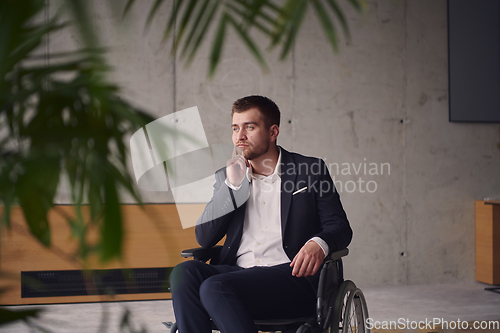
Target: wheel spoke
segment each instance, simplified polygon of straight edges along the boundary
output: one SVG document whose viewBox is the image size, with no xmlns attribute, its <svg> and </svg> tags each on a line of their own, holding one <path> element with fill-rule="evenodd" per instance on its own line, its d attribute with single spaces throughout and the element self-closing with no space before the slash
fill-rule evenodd
<svg viewBox="0 0 500 333">
<path fill-rule="evenodd" d="M 365 321 L 368 316 L 368 314 L 364 297 L 360 289 L 356 288 L 350 291 L 349 296 L 345 305 L 345 309 L 343 314 L 342 333 L 369 333 L 365 326 Z"/>
<path fill-rule="evenodd" d="M 370 330 L 366 328 L 366 320 L 368 317 L 368 312 L 366 302 L 363 294 L 361 290 L 357 288 L 355 284 L 351 281 L 347 280 L 342 283 L 339 289 L 339 291 L 334 301 L 329 301 L 330 306 L 333 306 L 333 314 L 330 321 L 322 327 L 322 333 L 370 333 Z"/>
</svg>

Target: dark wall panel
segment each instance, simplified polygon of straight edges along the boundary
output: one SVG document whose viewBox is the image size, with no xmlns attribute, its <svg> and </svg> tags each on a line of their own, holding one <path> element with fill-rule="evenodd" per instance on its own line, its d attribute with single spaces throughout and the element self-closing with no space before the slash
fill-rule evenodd
<svg viewBox="0 0 500 333">
<path fill-rule="evenodd" d="M 450 121 L 459 122 L 500 122 L 500 75 L 499 64 L 500 54 L 499 50 L 500 28 L 500 0 L 448 0 L 449 30 L 449 78 L 450 100 Z"/>
</svg>

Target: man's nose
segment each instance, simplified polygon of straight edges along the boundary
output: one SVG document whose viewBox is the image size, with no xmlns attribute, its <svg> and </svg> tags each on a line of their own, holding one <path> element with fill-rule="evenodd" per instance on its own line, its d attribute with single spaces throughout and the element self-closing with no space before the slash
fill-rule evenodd
<svg viewBox="0 0 500 333">
<path fill-rule="evenodd" d="M 237 135 L 237 139 L 240 140 L 245 140 L 246 138 L 246 134 L 244 130 L 239 130 L 241 131 L 238 131 Z"/>
</svg>

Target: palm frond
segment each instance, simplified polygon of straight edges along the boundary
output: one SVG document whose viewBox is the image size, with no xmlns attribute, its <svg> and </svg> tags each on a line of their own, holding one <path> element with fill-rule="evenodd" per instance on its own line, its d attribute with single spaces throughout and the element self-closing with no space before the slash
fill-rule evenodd
<svg viewBox="0 0 500 333">
<path fill-rule="evenodd" d="M 205 38 L 212 23 L 217 18 L 218 24 L 212 42 L 208 73 L 209 77 L 213 76 L 218 64 L 224 43 L 220 38 L 226 36 L 225 29 L 228 24 L 234 27 L 240 39 L 261 66 L 267 68 L 264 59 L 252 34 L 252 30 L 256 29 L 269 39 L 270 48 L 281 47 L 281 59 L 285 59 L 291 51 L 310 4 L 316 13 L 321 27 L 334 51 L 338 50 L 339 43 L 334 21 L 338 20 L 347 39 L 351 39 L 347 20 L 337 0 L 285 0 L 278 2 L 271 0 L 228 0 L 224 1 L 208 0 L 174 0 L 171 13 L 166 24 L 164 38 L 173 37 L 173 43 L 172 51 L 174 55 L 181 45 L 180 58 L 187 58 L 186 66 L 190 64 L 199 50 L 201 43 Z M 346 0 L 359 12 L 363 11 L 367 6 L 366 0 Z M 146 24 L 150 24 L 162 0 L 155 0 Z M 133 0 L 128 0 L 126 7 L 126 12 L 130 10 Z M 176 33 L 171 34 L 175 27 Z"/>
<path fill-rule="evenodd" d="M 320 20 L 321 25 L 324 31 L 327 36 L 334 51 L 338 51 L 338 42 L 334 26 L 332 23 L 330 18 L 325 8 L 322 3 L 318 0 L 312 0 L 313 6 Z"/>
<path fill-rule="evenodd" d="M 336 1 L 337 0 L 327 0 L 328 5 L 330 6 L 340 22 L 341 25 L 344 31 L 345 37 L 346 35 L 347 40 L 350 40 L 350 31 L 348 25 L 347 20 L 341 9 Z"/>
<path fill-rule="evenodd" d="M 149 26 L 151 23 L 153 19 L 164 0 L 155 0 L 155 1 L 148 15 L 146 23 L 146 26 Z"/>
<path fill-rule="evenodd" d="M 273 41 L 273 46 L 275 46 L 279 43 L 283 43 L 280 59 L 285 59 L 291 50 L 299 30 L 307 11 L 308 4 L 308 0 L 287 0 L 283 8 L 283 10 L 278 19 L 277 29 Z"/>
<path fill-rule="evenodd" d="M 230 23 L 235 29 L 239 36 L 245 44 L 253 56 L 257 59 L 259 63 L 263 68 L 267 68 L 267 65 L 265 60 L 258 47 L 255 42 L 251 39 L 247 33 L 232 17 L 228 15 L 227 18 L 228 23 Z M 212 71 L 211 75 L 215 74 Z"/>
<path fill-rule="evenodd" d="M 228 15 L 224 13 L 221 18 L 216 32 L 215 37 L 210 55 L 209 72 L 209 76 L 213 75 L 218 64 L 221 56 L 224 40 L 225 42 L 225 37 L 228 19 Z"/>
<path fill-rule="evenodd" d="M 127 171 L 126 151 L 124 140 L 137 129 L 153 119 L 120 98 L 118 87 L 105 79 L 110 69 L 104 58 L 105 49 L 100 48 L 84 0 L 71 1 L 67 8 L 77 19 L 85 46 L 78 51 L 58 53 L 56 62 L 40 65 L 41 56 L 32 54 L 41 48 L 47 33 L 68 27 L 68 23 L 59 23 L 57 17 L 42 23 L 32 19 L 44 9 L 45 1 L 31 0 L 19 6 L 12 1 L 0 1 L 0 29 L 7 38 L 0 40 L 0 115 L 2 130 L 7 135 L 0 142 L 0 201 L 4 206 L 1 222 L 8 226 L 10 218 L 10 206 L 20 204 L 31 233 L 45 246 L 50 246 L 50 224 L 48 220 L 48 211 L 53 208 L 56 191 L 62 173 L 68 176 L 77 218 L 67 218 L 73 234 L 79 241 L 80 247 L 79 252 L 82 258 L 97 250 L 102 260 L 109 260 L 120 256 L 123 237 L 122 219 L 118 197 L 118 189 L 124 189 L 140 202 L 140 198 Z M 89 227 L 80 208 L 85 202 L 90 205 L 91 223 L 99 226 L 100 236 L 97 246 L 88 242 Z M 60 74 L 69 74 L 68 79 L 62 79 Z"/>
<path fill-rule="evenodd" d="M 200 21 L 193 23 L 192 28 L 193 35 L 192 33 L 185 42 L 181 53 L 181 57 L 185 57 L 189 58 L 186 65 L 189 65 L 192 61 L 201 44 L 203 39 L 208 31 L 213 21 L 213 18 L 217 15 L 219 7 L 219 1 L 206 0 L 210 2 L 208 7 L 201 17 Z M 215 45 L 215 39 L 213 43 Z"/>
</svg>

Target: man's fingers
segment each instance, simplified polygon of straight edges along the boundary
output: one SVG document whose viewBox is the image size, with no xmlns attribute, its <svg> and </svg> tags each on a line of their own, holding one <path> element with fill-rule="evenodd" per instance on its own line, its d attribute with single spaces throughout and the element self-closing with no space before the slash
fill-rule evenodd
<svg viewBox="0 0 500 333">
<path fill-rule="evenodd" d="M 242 163 L 243 167 L 248 167 L 249 165 L 249 164 L 246 158 L 242 155 L 240 155 L 240 159 L 239 159 Z"/>
<path fill-rule="evenodd" d="M 246 169 L 246 162 L 243 156 L 239 155 L 233 157 L 227 161 L 226 170 L 226 175 L 229 182 L 234 186 L 239 186 L 242 182 L 245 177 Z"/>
<path fill-rule="evenodd" d="M 293 264 L 292 276 L 296 276 L 300 268 L 300 264 L 298 259 L 297 258 L 296 256 L 295 259 L 296 259 L 294 265 Z"/>
<path fill-rule="evenodd" d="M 321 266 L 322 262 L 321 260 L 316 260 L 316 262 L 313 268 L 313 272 L 312 270 L 311 275 L 317 274 L 316 273 Z"/>
<path fill-rule="evenodd" d="M 292 274 L 293 276 L 300 277 L 308 276 L 316 274 L 321 265 L 323 261 L 324 254 L 318 244 L 314 242 L 307 242 L 297 254 L 294 258 L 290 266 L 293 267 Z"/>
<path fill-rule="evenodd" d="M 303 268 L 299 274 L 296 276 L 300 277 L 311 276 L 315 274 L 319 268 L 321 264 L 316 258 L 312 257 L 307 261 L 303 262 Z"/>
<path fill-rule="evenodd" d="M 294 259 L 295 262 L 293 267 L 292 274 L 293 276 L 297 276 L 299 274 L 303 261 L 303 260 L 299 253 Z"/>
<path fill-rule="evenodd" d="M 238 162 L 239 158 L 239 156 L 236 156 L 232 157 L 232 158 L 228 160 L 227 165 L 227 166 L 231 166 Z"/>
<path fill-rule="evenodd" d="M 314 270 L 315 261 L 314 258 L 310 258 L 312 259 L 309 261 L 304 273 L 304 276 L 312 275 L 312 271 Z"/>
<path fill-rule="evenodd" d="M 294 276 L 301 277 L 306 276 L 307 270 L 310 262 L 310 258 L 307 254 L 303 252 L 299 252 L 297 256 L 297 261 L 294 266 L 294 270 L 292 271 L 292 275 Z"/>
<path fill-rule="evenodd" d="M 232 167 L 236 165 L 234 164 L 238 164 L 241 169 L 244 170 L 247 165 L 246 164 L 246 160 L 241 156 L 236 156 L 227 161 L 227 165 L 228 167 Z"/>
<path fill-rule="evenodd" d="M 246 166 L 245 162 L 243 158 L 241 158 L 236 161 L 236 163 L 241 167 L 242 171 Z"/>
<path fill-rule="evenodd" d="M 312 272 L 314 267 L 315 261 L 313 257 L 309 257 L 307 261 L 303 263 L 304 268 L 301 277 L 312 275 L 311 272 Z"/>
<path fill-rule="evenodd" d="M 321 266 L 322 260 L 306 253 L 301 253 L 299 252 L 292 262 L 291 266 L 294 267 L 292 274 L 293 276 L 302 277 L 313 275 L 317 272 L 320 266 Z"/>
<path fill-rule="evenodd" d="M 300 269 L 298 275 L 297 273 L 297 277 L 302 277 L 307 276 L 307 266 L 308 266 L 307 262 L 303 262 Z"/>
<path fill-rule="evenodd" d="M 319 267 L 319 263 L 317 259 L 315 257 L 310 263 L 308 267 L 308 275 L 314 275 Z"/>
</svg>

